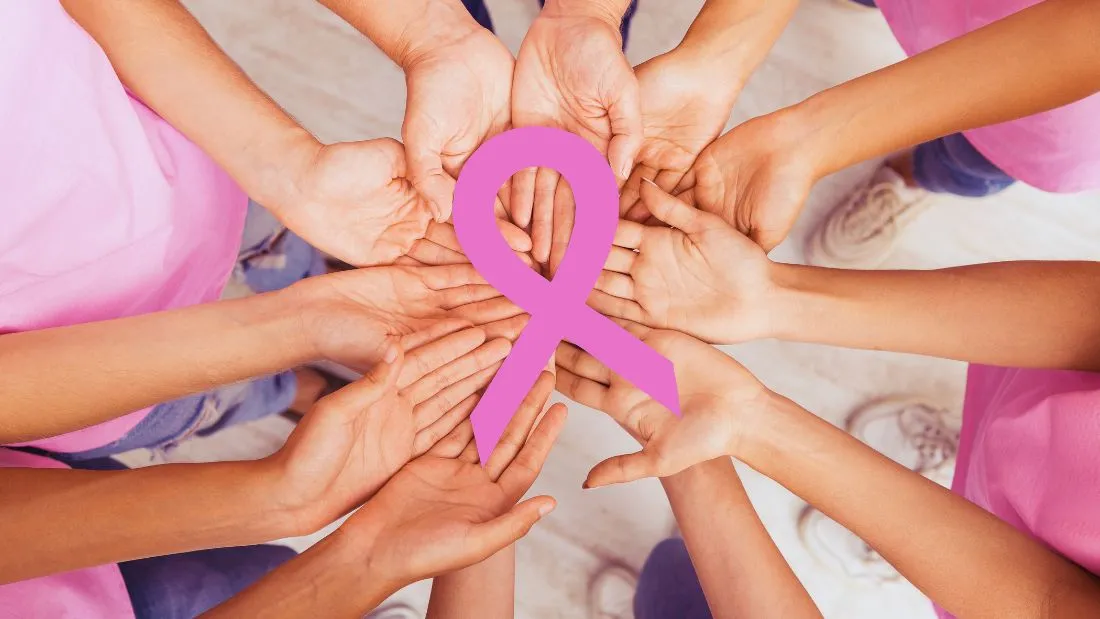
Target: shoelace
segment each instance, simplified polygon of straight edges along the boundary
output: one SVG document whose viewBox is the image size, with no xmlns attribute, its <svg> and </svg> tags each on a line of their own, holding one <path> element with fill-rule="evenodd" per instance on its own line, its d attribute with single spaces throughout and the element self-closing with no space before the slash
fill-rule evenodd
<svg viewBox="0 0 1100 619">
<path fill-rule="evenodd" d="M 844 220 L 845 227 L 849 233 L 861 240 L 866 240 L 878 234 L 907 208 L 900 198 L 892 183 L 885 182 L 871 186 L 866 195 L 861 198 L 848 213 Z"/>
<path fill-rule="evenodd" d="M 916 449 L 919 459 L 916 472 L 921 473 L 940 468 L 955 458 L 958 450 L 959 432 L 948 427 L 944 421 L 945 411 L 931 408 L 925 405 L 916 404 L 903 409 L 899 415 L 899 425 L 904 436 Z"/>
</svg>

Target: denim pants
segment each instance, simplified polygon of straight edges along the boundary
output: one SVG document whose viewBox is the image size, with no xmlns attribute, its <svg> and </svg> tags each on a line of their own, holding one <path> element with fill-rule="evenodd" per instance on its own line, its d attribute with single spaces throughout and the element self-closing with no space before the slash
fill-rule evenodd
<svg viewBox="0 0 1100 619">
<path fill-rule="evenodd" d="M 284 412 L 292 402 L 297 390 L 296 380 L 292 372 L 286 371 L 275 375 L 262 377 L 159 404 L 128 433 L 113 443 L 84 452 L 49 455 L 71 465 L 76 462 L 103 458 L 140 448 L 169 448 L 194 435 L 203 436 L 229 426 Z M 250 201 L 242 241 L 242 248 L 233 275 L 235 282 L 252 293 L 268 292 L 284 288 L 304 278 L 325 273 L 324 257 L 305 241 L 286 229 L 262 206 Z"/>
<path fill-rule="evenodd" d="M 998 193 L 1013 184 L 1016 180 L 1006 174 L 977 150 L 964 135 L 957 133 L 918 145 L 913 154 L 914 176 L 919 186 L 929 191 L 968 197 L 982 197 Z"/>
<path fill-rule="evenodd" d="M 482 26 L 490 31 L 494 31 L 493 24 L 488 9 L 483 0 L 463 0 L 463 3 L 470 13 L 473 18 Z M 628 36 L 630 24 L 633 17 L 636 12 L 638 0 L 633 0 L 623 18 L 620 28 L 625 49 Z M 539 0 L 539 5 L 542 6 L 545 0 Z"/>
<path fill-rule="evenodd" d="M 650 554 L 641 572 L 633 604 L 636 619 L 711 619 L 710 610 L 683 540 L 678 538 L 670 538 L 659 543 Z"/>
</svg>

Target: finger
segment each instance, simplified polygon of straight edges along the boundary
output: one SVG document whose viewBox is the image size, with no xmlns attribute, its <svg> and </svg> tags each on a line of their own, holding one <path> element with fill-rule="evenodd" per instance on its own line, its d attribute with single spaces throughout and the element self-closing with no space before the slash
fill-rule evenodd
<svg viewBox="0 0 1100 619">
<path fill-rule="evenodd" d="M 414 116 L 407 118 L 403 128 L 403 134 L 409 179 L 418 193 L 426 199 L 436 221 L 443 222 L 450 218 L 454 192 L 455 181 L 444 169 L 442 158 L 443 144 L 433 139 L 424 139 L 419 136 L 431 136 L 433 132 L 430 127 L 422 126 L 431 119 Z"/>
<path fill-rule="evenodd" d="M 497 289 L 487 284 L 472 284 L 446 289 L 438 292 L 435 298 L 435 304 L 442 309 L 450 310 L 460 307 L 494 299 L 503 298 Z"/>
<path fill-rule="evenodd" d="M 611 371 L 602 363 L 592 356 L 573 344 L 565 342 L 559 344 L 555 354 L 558 366 L 567 370 L 578 376 L 598 382 L 604 385 L 609 385 L 611 380 Z"/>
<path fill-rule="evenodd" d="M 624 217 L 623 215 L 623 219 L 633 222 L 645 224 L 648 219 L 652 218 L 652 215 L 644 203 L 640 199 Z"/>
<path fill-rule="evenodd" d="M 425 453 L 437 457 L 453 459 L 458 457 L 473 439 L 473 430 L 472 423 L 468 420 L 459 424 L 443 437 L 436 440 L 426 438 L 422 441 L 419 434 L 414 442 L 414 458 Z M 471 410 L 476 404 L 478 398 L 474 397 L 469 405 Z"/>
<path fill-rule="evenodd" d="M 492 481 L 496 482 L 507 467 L 516 457 L 526 442 L 547 400 L 553 392 L 555 381 L 553 375 L 548 372 L 542 372 L 509 422 L 491 455 L 485 469 Z"/>
<path fill-rule="evenodd" d="M 639 88 L 636 78 L 616 89 L 616 97 L 608 108 L 608 115 L 611 126 L 612 137 L 608 146 L 608 160 L 619 179 L 621 184 L 627 180 L 634 166 L 635 161 L 644 141 Z"/>
<path fill-rule="evenodd" d="M 503 362 L 497 362 L 490 366 L 478 371 L 433 395 L 425 401 L 415 405 L 413 411 L 414 427 L 419 431 L 434 426 L 446 417 L 451 416 L 451 422 L 445 422 L 434 430 L 439 437 L 451 430 L 462 418 L 455 418 L 459 413 L 455 411 L 461 403 L 471 396 L 476 394 L 487 386 L 494 377 Z"/>
<path fill-rule="evenodd" d="M 613 244 L 621 248 L 632 249 L 639 249 L 644 239 L 646 227 L 642 224 L 636 222 L 626 221 L 620 221 L 614 238 Z"/>
<path fill-rule="evenodd" d="M 400 340 L 401 348 L 411 351 L 456 332 L 475 326 L 468 321 L 457 318 L 447 318 L 428 322 L 426 327 L 422 327 L 410 334 L 403 336 Z"/>
<path fill-rule="evenodd" d="M 461 252 L 462 249 L 456 234 L 453 224 L 445 222 L 443 223 L 432 221 L 429 225 L 425 234 L 424 238 L 436 244 L 456 252 Z"/>
<path fill-rule="evenodd" d="M 535 183 L 537 168 L 527 168 L 516 173 L 512 178 L 510 202 L 512 220 L 519 228 L 530 229 L 534 201 Z"/>
<path fill-rule="evenodd" d="M 423 266 L 438 266 L 470 263 L 465 255 L 425 239 L 422 239 L 414 243 L 405 256 L 394 263 L 401 265 L 407 264 Z M 410 262 L 403 261 L 410 258 Z"/>
<path fill-rule="evenodd" d="M 613 245 L 604 266 L 604 270 L 626 274 L 630 273 L 638 253 L 633 250 Z"/>
<path fill-rule="evenodd" d="M 634 279 L 629 275 L 608 271 L 601 271 L 596 283 L 595 289 L 616 297 L 630 300 L 634 300 Z"/>
<path fill-rule="evenodd" d="M 611 457 L 601 462 L 591 469 L 582 487 L 587 488 L 593 488 L 616 484 L 626 483 L 649 477 L 655 477 L 660 476 L 660 470 L 656 458 L 642 450 L 641 452 Z"/>
<path fill-rule="evenodd" d="M 479 400 L 479 396 L 475 394 L 468 397 L 441 417 L 434 423 L 416 433 L 413 443 L 413 458 L 417 457 L 427 452 L 440 457 L 456 458 L 473 438 L 473 427 L 468 418 Z M 454 424 L 448 425 L 454 419 L 458 419 Z"/>
<path fill-rule="evenodd" d="M 475 440 L 471 440 L 459 455 L 458 459 L 468 462 L 472 464 L 476 464 L 479 462 L 479 458 Z"/>
<path fill-rule="evenodd" d="M 402 373 L 397 382 L 398 388 L 403 390 L 416 383 L 433 372 L 476 350 L 486 342 L 486 336 L 483 330 L 476 328 L 469 328 L 429 342 L 408 352 Z"/>
<path fill-rule="evenodd" d="M 481 327 L 486 333 L 488 338 L 492 339 L 499 338 L 504 338 L 514 342 L 529 322 L 531 317 L 526 312 L 515 316 L 481 325 Z"/>
<path fill-rule="evenodd" d="M 450 315 L 476 325 L 483 325 L 515 317 L 524 313 L 520 307 L 506 297 L 500 296 L 494 298 L 460 306 L 449 311 Z"/>
<path fill-rule="evenodd" d="M 665 169 L 657 173 L 655 177 L 651 177 L 658 187 L 668 194 L 675 195 L 677 188 L 687 172 L 684 170 L 673 170 Z"/>
<path fill-rule="evenodd" d="M 522 229 L 513 223 L 502 219 L 496 219 L 499 230 L 511 249 L 517 252 L 526 253 L 531 251 L 532 247 L 532 241 L 530 236 Z"/>
<path fill-rule="evenodd" d="M 464 558 L 463 564 L 471 565 L 481 562 L 524 537 L 541 518 L 552 512 L 557 503 L 550 496 L 539 496 L 525 501 L 513 507 L 506 513 L 483 524 L 473 525 L 467 536 L 471 555 Z"/>
<path fill-rule="evenodd" d="M 399 345 L 391 344 L 383 355 L 383 361 L 377 364 L 361 378 L 318 401 L 317 406 L 356 413 L 361 413 L 388 394 L 396 393 L 398 379 L 404 366 L 405 356 Z"/>
<path fill-rule="evenodd" d="M 635 322 L 645 322 L 646 316 L 640 304 L 633 300 L 617 297 L 598 290 L 593 290 L 588 297 L 587 305 L 598 312 L 608 317 L 628 320 Z"/>
<path fill-rule="evenodd" d="M 554 199 L 554 221 L 549 262 L 551 276 L 555 273 L 563 258 L 568 248 L 569 241 L 571 237 L 575 219 L 575 198 L 570 186 L 565 182 L 560 182 Z"/>
<path fill-rule="evenodd" d="M 687 171 L 679 181 L 676 186 L 670 193 L 679 197 L 689 204 L 694 204 L 693 200 L 686 199 L 681 195 L 692 190 L 696 184 L 696 178 L 695 169 L 693 168 Z"/>
<path fill-rule="evenodd" d="M 690 234 L 699 232 L 706 228 L 706 221 L 704 212 L 692 207 L 662 190 L 654 182 L 644 181 L 641 193 L 642 199 L 648 210 L 661 221 L 673 227 Z"/>
<path fill-rule="evenodd" d="M 578 403 L 597 410 L 605 410 L 609 391 L 609 386 L 590 379 L 579 376 L 564 368 L 559 363 L 556 375 L 556 389 L 567 397 Z"/>
<path fill-rule="evenodd" d="M 425 266 L 426 264 L 418 260 L 413 258 L 408 255 L 397 258 L 393 263 L 394 265 L 399 266 Z M 415 244 L 414 247 L 415 250 Z"/>
<path fill-rule="evenodd" d="M 653 178 L 658 172 L 650 167 L 643 164 L 636 165 L 627 181 L 623 186 L 620 193 L 620 217 L 625 217 L 640 200 L 639 187 L 642 178 Z"/>
<path fill-rule="evenodd" d="M 438 291 L 473 284 L 483 284 L 487 283 L 472 265 L 467 262 L 463 264 L 455 264 L 439 266 L 430 266 L 415 270 L 415 274 L 419 276 L 430 289 Z"/>
<path fill-rule="evenodd" d="M 497 483 L 510 501 L 517 501 L 528 491 L 542 469 L 552 447 L 564 426 L 567 415 L 567 408 L 562 404 L 555 404 L 547 411 L 518 454 L 505 468 L 501 473 Z"/>
<path fill-rule="evenodd" d="M 424 376 L 401 391 L 415 405 L 421 403 L 461 380 L 495 364 L 505 358 L 511 350 L 511 344 L 508 340 L 499 339 L 487 342 L 468 354 L 463 355 Z"/>
<path fill-rule="evenodd" d="M 549 260 L 552 240 L 556 224 L 554 217 L 554 199 L 560 176 L 555 170 L 544 168 L 539 168 L 536 174 L 531 225 L 532 249 L 532 257 L 538 262 L 546 264 Z"/>
</svg>

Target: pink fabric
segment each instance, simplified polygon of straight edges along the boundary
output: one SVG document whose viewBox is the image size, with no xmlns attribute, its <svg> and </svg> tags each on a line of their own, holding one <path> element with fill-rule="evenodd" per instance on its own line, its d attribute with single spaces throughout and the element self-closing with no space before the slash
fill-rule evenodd
<svg viewBox="0 0 1100 619">
<path fill-rule="evenodd" d="M 998 368 L 974 365 L 969 368 L 959 455 L 957 461 L 953 490 L 1093 573 L 1100 574 L 1100 452 L 1100 373 Z M 937 609 L 941 617 L 951 617 L 943 609 Z"/>
<path fill-rule="evenodd" d="M 128 619 L 134 617 L 132 605 L 118 566 L 110 564 L 0 586 L 0 619 L 20 619 L 45 617 L 60 619 Z M 0 448 L 0 467 L 47 468 L 67 468 L 64 464 L 42 457 Z"/>
<path fill-rule="evenodd" d="M 0 194 L 5 208 L 0 233 L 0 333 L 24 331 L 130 316 L 216 300 L 236 259 L 248 198 L 202 151 L 126 92 L 101 49 L 65 12 L 57 0 L 7 0 L 0 3 L 0 157 Z M 74 452 L 102 446 L 120 438 L 147 414 L 146 409 L 91 428 L 33 443 L 38 447 L 61 452 Z"/>
<path fill-rule="evenodd" d="M 965 132 L 967 139 L 991 161 L 1011 176 L 1043 190 L 1055 192 L 1073 192 L 1100 187 L 1100 95 L 1094 95 L 1074 104 L 1023 119 Z M 878 5 L 905 52 L 912 56 L 1036 4 L 1041 0 L 878 0 Z M 1012 61 L 999 58 L 995 50 L 990 50 L 989 63 Z M 973 70 L 980 73 L 984 67 L 976 66 Z"/>
</svg>

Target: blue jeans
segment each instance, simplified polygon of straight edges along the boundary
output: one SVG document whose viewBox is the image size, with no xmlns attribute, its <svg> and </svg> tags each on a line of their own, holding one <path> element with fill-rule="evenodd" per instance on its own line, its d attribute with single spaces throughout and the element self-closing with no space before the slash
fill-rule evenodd
<svg viewBox="0 0 1100 619">
<path fill-rule="evenodd" d="M 641 572 L 634 600 L 634 612 L 636 619 L 711 619 L 711 614 L 683 539 L 671 538 L 660 542 L 650 554 Z"/>
<path fill-rule="evenodd" d="M 222 387 L 158 405 L 128 433 L 113 443 L 84 452 L 50 455 L 71 465 L 76 462 L 103 458 L 140 448 L 168 448 L 194 435 L 203 436 L 223 428 L 283 412 L 290 406 L 297 391 L 296 379 L 292 372 L 288 371 Z M 242 241 L 242 247 L 233 277 L 254 294 L 282 289 L 304 278 L 325 273 L 324 256 L 295 234 L 287 230 L 262 206 L 250 201 Z"/>
<path fill-rule="evenodd" d="M 967 197 L 981 197 L 998 193 L 1016 181 L 987 159 L 961 134 L 957 133 L 918 145 L 913 153 L 914 177 L 918 184 L 926 190 L 939 193 L 946 193 Z"/>
<path fill-rule="evenodd" d="M 463 0 L 463 3 L 470 13 L 473 18 L 482 26 L 490 31 L 494 31 L 492 20 L 487 8 L 483 0 Z M 623 18 L 620 28 L 623 40 L 624 50 L 628 37 L 629 29 L 631 21 L 637 9 L 638 0 L 633 0 Z M 540 6 L 544 5 L 544 0 L 539 0 Z"/>
</svg>

